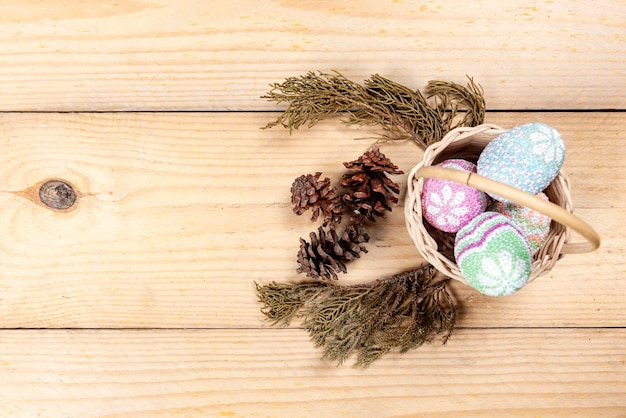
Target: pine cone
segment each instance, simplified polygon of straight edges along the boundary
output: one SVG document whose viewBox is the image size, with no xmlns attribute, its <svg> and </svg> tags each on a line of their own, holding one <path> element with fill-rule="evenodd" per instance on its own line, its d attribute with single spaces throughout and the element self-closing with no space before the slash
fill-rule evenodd
<svg viewBox="0 0 626 418">
<path fill-rule="evenodd" d="M 360 225 L 351 225 L 347 226 L 340 238 L 336 232 L 335 227 L 332 223 L 325 231 L 323 227 L 318 228 L 318 233 L 310 232 L 310 243 L 300 237 L 300 248 L 297 259 L 299 266 L 297 273 L 304 273 L 309 277 L 316 279 L 326 279 L 324 280 L 338 279 L 337 272 L 347 273 L 347 269 L 345 263 L 360 257 L 360 252 L 367 252 L 366 248 L 359 244 L 369 241 L 369 235 L 365 233 Z"/>
<path fill-rule="evenodd" d="M 344 174 L 341 181 L 341 186 L 348 188 L 352 191 L 343 195 L 343 202 L 354 210 L 355 214 L 352 218 L 353 222 L 362 223 L 365 218 L 375 222 L 375 216 L 384 218 L 386 209 L 391 211 L 390 203 L 397 203 L 398 199 L 394 194 L 398 194 L 400 189 L 398 184 L 393 182 L 387 177 L 386 173 L 397 175 L 404 173 L 384 155 L 377 147 L 365 153 L 355 161 L 344 163 L 345 167 L 355 171 Z"/>
<path fill-rule="evenodd" d="M 316 221 L 321 213 L 324 217 L 324 225 L 331 223 L 340 223 L 344 208 L 340 197 L 336 188 L 332 187 L 329 177 L 319 181 L 321 173 L 316 171 L 315 175 L 307 174 L 299 177 L 295 179 L 291 187 L 293 210 L 297 215 L 301 215 L 311 207 L 312 213 L 311 221 Z"/>
</svg>

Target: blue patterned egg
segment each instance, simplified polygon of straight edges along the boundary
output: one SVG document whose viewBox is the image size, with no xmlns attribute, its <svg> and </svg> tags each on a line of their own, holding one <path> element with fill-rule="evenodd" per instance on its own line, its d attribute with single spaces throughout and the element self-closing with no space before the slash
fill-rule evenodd
<svg viewBox="0 0 626 418">
<path fill-rule="evenodd" d="M 565 152 L 564 143 L 560 134 L 554 128 L 542 123 L 530 123 L 517 126 L 501 134 L 494 139 L 484 148 L 477 162 L 477 173 L 535 195 L 546 188 L 557 176 L 564 160 Z M 496 195 L 491 195 L 494 199 L 504 202 L 509 201 Z"/>
</svg>

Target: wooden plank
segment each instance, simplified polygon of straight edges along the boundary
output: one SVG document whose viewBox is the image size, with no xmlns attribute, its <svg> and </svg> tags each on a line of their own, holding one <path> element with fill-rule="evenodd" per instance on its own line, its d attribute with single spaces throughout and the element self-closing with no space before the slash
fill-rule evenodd
<svg viewBox="0 0 626 418">
<path fill-rule="evenodd" d="M 60 3 L 28 0 L 19 2 L 3 1 L 0 22 L 0 111 L 185 110 L 243 110 L 276 109 L 258 97 L 267 91 L 269 84 L 312 70 L 328 71 L 336 69 L 358 82 L 377 72 L 418 90 L 431 78 L 463 82 L 468 73 L 485 87 L 489 109 L 625 109 L 626 103 L 624 21 L 626 3 L 619 1 L 530 0 L 507 2 L 488 0 L 473 2 L 454 0 L 419 6 L 411 2 L 366 0 L 347 5 L 328 0 L 302 1 L 245 0 L 234 2 L 185 2 L 165 0 L 110 2 L 71 0 Z"/>
<path fill-rule="evenodd" d="M 42 416 L 51 417 L 161 417 L 179 415 L 187 417 L 224 416 L 297 416 L 301 417 L 330 416 L 360 417 L 425 416 L 447 413 L 462 417 L 491 416 L 619 417 L 626 411 L 626 373 L 624 351 L 626 333 L 625 329 L 518 329 L 471 329 L 458 331 L 446 346 L 428 345 L 404 355 L 390 354 L 364 370 L 324 363 L 302 330 L 291 330 L 51 331 L 0 331 L 0 409 L 4 417 Z"/>
<path fill-rule="evenodd" d="M 295 217 L 289 206 L 289 186 L 297 175 L 318 170 L 336 180 L 344 169 L 341 162 L 356 159 L 373 141 L 352 139 L 373 134 L 366 129 L 352 129 L 332 120 L 289 137 L 285 130 L 262 131 L 257 128 L 276 115 L 251 113 L 235 114 L 209 113 L 147 114 L 0 114 L 0 212 L 0 326 L 5 328 L 28 327 L 265 327 L 254 292 L 253 281 L 295 280 L 297 241 L 316 228 L 306 217 Z M 621 144 L 626 118 L 623 113 L 490 113 L 486 120 L 506 126 L 540 119 L 562 131 L 567 145 L 566 167 L 572 178 L 577 214 L 596 227 L 604 239 L 602 249 L 592 254 L 564 257 L 552 272 L 512 298 L 489 299 L 461 286 L 454 287 L 465 308 L 460 324 L 468 326 L 623 326 L 626 322 L 624 303 L 626 265 L 623 255 L 625 228 L 623 160 L 626 156 Z M 415 267 L 423 262 L 406 232 L 400 202 L 389 218 L 373 230 L 369 254 L 353 264 L 342 282 L 369 281 Z M 71 182 L 81 196 L 74 211 L 55 212 L 28 199 L 35 185 L 56 177 Z M 382 150 L 406 172 L 421 158 L 422 151 L 412 142 L 382 143 Z M 405 178 L 396 178 L 405 189 Z"/>
</svg>

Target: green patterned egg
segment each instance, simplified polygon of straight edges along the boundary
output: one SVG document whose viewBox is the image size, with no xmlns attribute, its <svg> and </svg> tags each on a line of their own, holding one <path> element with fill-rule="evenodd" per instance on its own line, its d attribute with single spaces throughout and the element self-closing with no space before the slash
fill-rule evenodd
<svg viewBox="0 0 626 418">
<path fill-rule="evenodd" d="M 513 225 L 510 219 L 501 214 L 493 212 L 485 212 L 475 218 L 457 233 L 454 250 L 455 258 L 461 272 L 471 286 L 483 294 L 491 296 L 504 296 L 513 294 L 526 285 L 531 272 L 531 252 L 528 241 Z"/>
</svg>

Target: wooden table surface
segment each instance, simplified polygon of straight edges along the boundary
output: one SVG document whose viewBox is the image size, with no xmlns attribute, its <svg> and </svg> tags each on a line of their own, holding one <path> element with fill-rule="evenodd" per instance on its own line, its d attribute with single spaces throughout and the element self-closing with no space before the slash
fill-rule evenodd
<svg viewBox="0 0 626 418">
<path fill-rule="evenodd" d="M 413 1 L 246 0 L 242 1 L 131 0 L 123 1 L 0 1 L 0 417 L 392 417 L 421 416 L 626 417 L 626 193 L 624 132 L 626 127 L 626 4 L 623 0 Z M 262 317 L 253 282 L 296 281 L 298 239 L 314 229 L 307 218 L 293 215 L 289 202 L 291 181 L 301 174 L 319 171 L 336 180 L 342 173 L 341 162 L 355 159 L 372 144 L 376 127 L 349 127 L 334 119 L 292 133 L 280 128 L 261 130 L 282 108 L 260 98 L 272 83 L 313 70 L 335 70 L 360 83 L 375 72 L 418 90 L 432 79 L 463 82 L 467 73 L 483 86 L 487 102 L 486 122 L 508 127 L 535 120 L 547 123 L 562 132 L 567 150 L 564 168 L 570 176 L 576 214 L 598 229 L 603 246 L 595 253 L 565 256 L 551 272 L 510 298 L 489 298 L 459 284 L 452 287 L 463 308 L 458 327 L 445 347 L 435 342 L 403 355 L 392 352 L 366 369 L 323 362 L 302 327 L 274 328 Z M 401 200 L 370 242 L 368 255 L 353 264 L 340 283 L 375 280 L 415 267 L 423 262 L 405 229 Z M 78 201 L 70 211 L 54 211 L 39 203 L 36 188 L 48 179 L 65 179 L 77 189 Z M 382 143 L 381 150 L 407 173 L 422 157 L 423 151 L 410 141 Z M 399 178 L 404 193 L 407 179 Z"/>
</svg>

